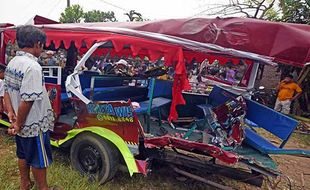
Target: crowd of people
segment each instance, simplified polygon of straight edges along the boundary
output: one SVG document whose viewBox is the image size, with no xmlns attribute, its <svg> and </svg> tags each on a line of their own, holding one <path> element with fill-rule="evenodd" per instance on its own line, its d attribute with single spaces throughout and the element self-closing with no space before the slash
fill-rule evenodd
<svg viewBox="0 0 310 190">
<path fill-rule="evenodd" d="M 63 68 L 66 66 L 67 57 L 66 54 L 66 50 L 64 49 L 59 49 L 56 51 L 49 50 L 42 52 L 42 53 L 38 60 L 39 64 L 43 66 L 59 66 Z"/>
<path fill-rule="evenodd" d="M 237 64 L 235 64 L 230 61 L 229 61 L 225 63 L 221 63 L 217 60 L 211 63 L 209 63 L 208 58 L 201 63 L 194 63 L 188 66 L 188 72 L 190 80 L 193 81 L 201 82 L 203 77 L 204 78 L 209 78 L 207 77 L 215 78 L 222 81 L 225 81 L 231 84 L 237 84 L 242 80 L 247 69 L 247 65 L 245 64 L 243 60 L 242 60 Z"/>
<path fill-rule="evenodd" d="M 156 61 L 150 61 L 146 56 L 143 60 L 139 57 L 131 58 L 133 57 L 123 58 L 115 57 L 111 58 L 107 58 L 104 56 L 93 55 L 86 62 L 84 68 L 83 66 L 83 71 L 89 71 L 96 72 L 103 75 L 107 75 L 128 76 L 143 76 L 145 72 L 151 70 L 155 68 L 165 67 L 164 64 L 164 60 L 160 59 Z M 173 79 L 174 71 L 172 67 L 168 67 L 170 68 L 165 68 L 167 69 L 167 73 L 159 77 L 162 79 L 168 80 L 172 80 Z"/>
<path fill-rule="evenodd" d="M 38 63 L 42 66 L 59 66 L 63 68 L 66 66 L 67 57 L 67 53 L 65 49 L 63 49 L 59 48 L 59 49 L 55 51 L 51 50 L 44 50 L 40 55 L 38 58 Z M 5 63 L 7 64 L 16 56 L 16 52 L 17 52 L 19 48 L 18 47 L 16 44 L 10 44 L 7 48 L 6 52 L 6 56 Z"/>
</svg>

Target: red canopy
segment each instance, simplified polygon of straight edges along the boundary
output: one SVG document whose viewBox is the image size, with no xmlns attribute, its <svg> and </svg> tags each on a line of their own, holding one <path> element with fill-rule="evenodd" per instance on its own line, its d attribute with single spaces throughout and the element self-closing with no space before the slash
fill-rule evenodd
<svg viewBox="0 0 310 190">
<path fill-rule="evenodd" d="M 46 46 L 49 46 L 53 42 L 57 49 L 63 42 L 64 48 L 69 48 L 72 41 L 77 48 L 81 48 L 84 42 L 88 48 L 96 41 L 104 40 L 106 36 L 118 36 L 116 35 L 134 36 L 138 38 L 142 38 L 157 41 L 159 44 L 158 49 L 161 43 L 166 43 L 175 44 L 182 47 L 187 52 L 184 52 L 184 56 L 189 62 L 193 57 L 201 61 L 203 60 L 212 54 L 214 55 L 219 54 L 230 58 L 234 57 L 259 61 L 261 63 L 273 64 L 272 58 L 247 52 L 244 52 L 215 45 L 211 43 L 202 43 L 182 38 L 161 34 L 134 30 L 118 27 L 101 27 L 101 23 L 93 25 L 91 24 L 53 24 L 36 26 L 45 31 L 47 38 Z M 8 28 L 3 31 L 4 39 L 4 44 L 8 44 L 8 41 L 15 41 L 15 28 Z M 113 43 L 114 49 L 123 48 L 123 44 Z M 140 43 L 139 48 L 131 49 L 134 55 L 137 55 L 137 51 L 144 45 Z M 148 54 L 152 57 L 157 51 L 153 51 Z M 135 46 L 137 46 L 139 40 L 135 41 Z"/>
<path fill-rule="evenodd" d="M 35 23 L 32 23 L 36 25 L 49 24 L 58 24 L 59 22 L 43 17 L 39 15 L 35 15 L 33 18 L 33 22 Z"/>
<path fill-rule="evenodd" d="M 0 28 L 4 28 L 14 26 L 14 24 L 8 23 L 0 23 Z"/>
<path fill-rule="evenodd" d="M 205 43 L 212 43 L 223 47 L 255 53 L 261 55 L 268 56 L 281 63 L 290 64 L 297 66 L 304 66 L 305 63 L 310 62 L 310 26 L 306 25 L 264 21 L 262 20 L 243 18 L 218 18 L 214 19 L 196 18 L 191 19 L 171 19 L 155 21 L 142 22 L 88 23 L 71 24 L 49 25 L 59 29 L 82 28 L 114 27 L 125 28 L 143 31 L 165 34 Z"/>
<path fill-rule="evenodd" d="M 164 35 L 162 34 L 139 31 L 121 28 L 113 28 L 101 27 L 98 23 L 98 27 L 92 26 L 91 27 L 81 24 L 50 24 L 52 25 L 37 26 L 46 32 L 47 36 L 47 47 L 52 41 L 57 49 L 62 42 L 66 48 L 69 48 L 71 42 L 74 42 L 76 47 L 82 47 L 82 43 L 86 43 L 88 48 L 96 41 L 108 41 L 112 42 L 114 53 L 126 53 L 134 56 L 140 54 L 147 55 L 152 59 L 156 59 L 162 56 L 165 58 L 165 63 L 169 65 L 173 63 L 175 68 L 175 75 L 173 89 L 173 97 L 170 114 L 170 119 L 177 119 L 176 105 L 185 103 L 181 93 L 184 90 L 190 88 L 187 78 L 184 59 L 197 58 L 202 59 L 207 56 L 219 54 L 234 57 L 255 60 L 265 63 L 272 63 L 272 60 L 267 57 L 254 54 L 221 47 L 213 44 L 196 42 L 187 39 Z M 16 36 L 16 32 L 15 28 L 9 28 L 3 30 L 4 41 L 4 45 L 8 43 L 9 40 L 14 41 Z M 2 51 L 5 49 L 5 45 L 1 47 Z M 195 52 L 194 54 L 190 52 Z"/>
</svg>

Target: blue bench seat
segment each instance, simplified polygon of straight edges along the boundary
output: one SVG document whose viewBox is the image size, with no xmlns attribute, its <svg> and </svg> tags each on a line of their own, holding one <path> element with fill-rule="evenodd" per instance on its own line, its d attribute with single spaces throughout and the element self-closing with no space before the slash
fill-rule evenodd
<svg viewBox="0 0 310 190">
<path fill-rule="evenodd" d="M 247 128 L 245 129 L 246 137 L 245 142 L 252 147 L 255 148 L 261 152 L 265 154 L 280 154 L 293 155 L 297 155 L 306 157 L 310 157 L 310 150 L 294 149 L 288 149 L 280 148 L 275 145 L 263 137 L 256 133 L 256 132 L 249 128 Z"/>
<path fill-rule="evenodd" d="M 153 110 L 157 108 L 161 107 L 171 102 L 171 99 L 169 99 L 162 97 L 157 97 L 152 100 L 152 105 L 151 110 Z M 147 113 L 149 102 L 149 100 L 141 102 L 139 102 L 140 106 L 140 107 L 135 109 L 135 112 L 139 114 L 146 113 Z"/>
<path fill-rule="evenodd" d="M 92 97 L 91 99 L 95 101 L 107 101 L 126 100 L 130 99 L 133 101 L 140 101 L 145 99 L 146 97 L 147 91 L 147 87 L 133 86 L 116 86 L 114 87 L 104 87 L 94 88 L 93 92 Z M 83 94 L 88 98 L 90 98 L 91 90 L 90 88 L 87 88 L 83 90 Z"/>
</svg>

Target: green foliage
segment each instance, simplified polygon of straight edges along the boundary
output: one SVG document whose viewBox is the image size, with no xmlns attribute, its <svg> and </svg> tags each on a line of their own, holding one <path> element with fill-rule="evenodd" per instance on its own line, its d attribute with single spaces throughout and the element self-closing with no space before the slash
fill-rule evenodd
<svg viewBox="0 0 310 190">
<path fill-rule="evenodd" d="M 124 14 L 128 16 L 130 22 L 135 21 L 143 21 L 144 20 L 141 14 L 142 13 L 139 13 L 134 10 L 131 10 L 127 13 Z"/>
<path fill-rule="evenodd" d="M 293 23 L 310 24 L 310 0 L 281 0 L 279 5 L 283 14 L 282 18 L 279 20 L 285 22 Z"/>
<path fill-rule="evenodd" d="M 79 23 L 83 17 L 84 13 L 83 9 L 80 5 L 76 4 L 69 7 L 68 6 L 62 14 L 61 12 L 61 16 L 59 20 L 62 23 Z"/>
<path fill-rule="evenodd" d="M 66 8 L 64 12 L 61 13 L 61 16 L 59 20 L 62 23 L 78 23 L 82 21 L 83 18 L 85 22 L 117 22 L 117 20 L 113 11 L 109 11 L 105 12 L 98 10 L 94 10 L 86 12 L 83 11 L 83 9 L 80 5 L 76 4 Z M 129 21 L 143 21 L 146 19 L 143 19 L 142 15 L 134 10 L 132 10 L 127 13 L 124 14 L 127 15 L 129 19 Z"/>
<path fill-rule="evenodd" d="M 84 14 L 85 22 L 117 22 L 117 20 L 113 11 L 103 12 L 104 11 L 95 10 L 91 10 L 93 11 L 89 11 L 85 13 Z"/>
<path fill-rule="evenodd" d="M 225 15 L 223 16 L 232 15 L 242 15 L 249 18 L 263 19 L 265 20 L 285 22 L 294 23 L 306 24 L 310 24 L 310 0 L 230 0 L 228 4 L 224 5 L 220 5 L 218 8 L 214 7 L 217 11 L 214 13 L 208 14 L 210 15 L 214 14 L 215 15 Z"/>
<path fill-rule="evenodd" d="M 263 19 L 271 21 L 279 21 L 280 17 L 278 12 L 273 8 L 272 8 L 268 10 L 267 10 L 263 18 Z"/>
</svg>

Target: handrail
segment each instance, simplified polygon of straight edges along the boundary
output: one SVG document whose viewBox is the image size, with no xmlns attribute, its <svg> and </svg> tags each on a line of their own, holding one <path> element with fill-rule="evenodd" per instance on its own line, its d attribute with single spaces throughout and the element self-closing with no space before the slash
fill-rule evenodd
<svg viewBox="0 0 310 190">
<path fill-rule="evenodd" d="M 61 84 L 62 68 L 59 66 L 42 66 L 42 70 L 44 77 L 55 78 L 57 79 L 57 85 L 61 85 Z M 54 72 L 56 69 L 56 73 L 54 76 Z"/>
</svg>

